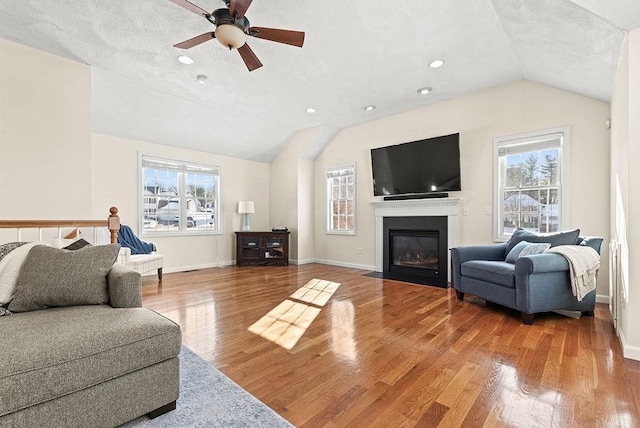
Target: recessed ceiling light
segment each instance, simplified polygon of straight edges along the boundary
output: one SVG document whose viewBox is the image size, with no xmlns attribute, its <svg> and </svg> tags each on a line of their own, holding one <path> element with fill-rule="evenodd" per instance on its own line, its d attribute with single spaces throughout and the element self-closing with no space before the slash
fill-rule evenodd
<svg viewBox="0 0 640 428">
<path fill-rule="evenodd" d="M 197 82 L 203 85 L 207 84 L 207 76 L 205 75 L 198 75 L 197 78 Z"/>
<path fill-rule="evenodd" d="M 442 60 L 433 60 L 429 65 L 430 68 L 437 68 L 441 67 L 444 63 L 444 61 Z"/>
<path fill-rule="evenodd" d="M 371 111 L 375 109 L 377 107 L 374 105 L 369 105 L 363 108 L 367 111 Z"/>
<path fill-rule="evenodd" d="M 418 88 L 417 92 L 422 95 L 424 95 L 429 94 L 432 90 L 432 88 L 430 87 L 424 87 L 419 89 Z"/>
<path fill-rule="evenodd" d="M 309 113 L 315 113 L 316 111 L 316 109 L 312 107 L 310 107 L 306 109 L 306 112 Z"/>
<path fill-rule="evenodd" d="M 177 60 L 182 63 L 185 64 L 189 65 L 194 63 L 194 60 L 190 57 L 185 55 L 181 55 L 177 57 Z"/>
</svg>

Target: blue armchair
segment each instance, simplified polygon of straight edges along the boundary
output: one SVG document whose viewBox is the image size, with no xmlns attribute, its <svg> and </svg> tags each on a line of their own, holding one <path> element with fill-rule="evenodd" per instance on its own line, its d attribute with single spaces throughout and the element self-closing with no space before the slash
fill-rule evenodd
<svg viewBox="0 0 640 428">
<path fill-rule="evenodd" d="M 488 301 L 520 311 L 524 323 L 529 325 L 533 323 L 535 313 L 562 310 L 580 311 L 584 316 L 594 316 L 596 290 L 589 293 L 579 302 L 573 294 L 569 274 L 569 264 L 563 255 L 552 253 L 545 253 L 521 256 L 513 264 L 504 260 L 518 241 L 549 242 L 551 246 L 568 244 L 554 239 L 562 234 L 548 235 L 535 235 L 520 229 L 515 232 L 510 241 L 500 244 L 451 248 L 451 255 L 454 286 L 458 300 L 463 300 L 466 292 Z M 579 237 L 577 228 L 570 244 L 590 246 L 599 253 L 603 238 L 597 237 Z"/>
</svg>

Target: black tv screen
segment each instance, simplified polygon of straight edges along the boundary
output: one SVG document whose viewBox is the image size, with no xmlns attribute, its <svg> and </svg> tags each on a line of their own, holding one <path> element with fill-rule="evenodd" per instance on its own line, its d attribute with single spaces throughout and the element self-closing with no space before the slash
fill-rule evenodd
<svg viewBox="0 0 640 428">
<path fill-rule="evenodd" d="M 371 149 L 371 154 L 374 190 L 374 196 L 409 194 L 418 194 L 440 192 L 461 191 L 460 166 L 459 133 L 416 141 L 397 145 Z"/>
</svg>

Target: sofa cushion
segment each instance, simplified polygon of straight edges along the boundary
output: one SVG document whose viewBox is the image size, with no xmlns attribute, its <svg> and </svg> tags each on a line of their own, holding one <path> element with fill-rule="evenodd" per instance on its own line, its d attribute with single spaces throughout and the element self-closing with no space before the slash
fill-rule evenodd
<svg viewBox="0 0 640 428">
<path fill-rule="evenodd" d="M 8 308 L 12 312 L 23 312 L 44 309 L 49 307 L 96 304 L 103 304 L 108 301 L 107 274 L 116 260 L 120 246 L 115 244 L 100 246 L 93 246 L 74 251 L 54 248 L 42 245 L 34 246 L 30 251 L 21 269 L 16 286 L 15 295 Z"/>
<path fill-rule="evenodd" d="M 521 241 L 512 248 L 512 249 L 507 255 L 505 259 L 506 263 L 515 263 L 517 259 L 523 256 L 535 254 L 539 254 L 550 248 L 550 243 L 533 243 L 526 241 Z"/>
<path fill-rule="evenodd" d="M 534 243 L 549 243 L 551 247 L 562 245 L 573 245 L 577 243 L 579 238 L 580 229 L 576 229 L 554 233 L 546 234 L 537 234 L 518 227 L 512 234 L 510 239 L 507 242 L 506 254 L 508 254 L 513 248 L 517 244 L 521 241 L 526 241 Z"/>
<path fill-rule="evenodd" d="M 467 277 L 499 285 L 510 288 L 515 288 L 515 268 L 514 264 L 509 263 L 502 261 L 471 260 L 466 262 L 461 265 L 461 272 L 463 277 Z"/>
<path fill-rule="evenodd" d="M 55 308 L 39 311 L 20 313 L 0 318 L 0 362 L 0 383 L 2 390 L 0 402 L 0 416 L 30 406 L 99 384 L 105 381 L 178 356 L 181 345 L 180 328 L 173 322 L 149 309 L 141 308 L 115 309 L 106 305 L 93 305 Z"/>
</svg>

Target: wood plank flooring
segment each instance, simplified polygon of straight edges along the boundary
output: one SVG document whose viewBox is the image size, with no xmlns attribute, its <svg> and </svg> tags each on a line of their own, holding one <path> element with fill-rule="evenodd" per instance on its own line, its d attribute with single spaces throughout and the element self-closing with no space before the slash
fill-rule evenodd
<svg viewBox="0 0 640 428">
<path fill-rule="evenodd" d="M 183 343 L 295 425 L 303 427 L 407 427 L 412 426 L 477 427 L 640 427 L 640 362 L 624 359 L 606 307 L 598 304 L 594 317 L 576 319 L 553 313 L 537 315 L 533 326 L 523 325 L 517 312 L 468 296 L 463 303 L 456 300 L 453 290 L 367 277 L 365 271 L 317 264 L 303 266 L 218 268 L 166 275 L 160 288 L 155 277 L 143 278 L 143 304 L 181 324 Z M 286 300 L 320 310 L 316 318 L 296 326 L 295 316 L 277 313 L 279 333 L 290 344 L 299 337 L 289 350 L 247 329 Z M 289 297 L 313 278 L 341 284 L 323 307 Z"/>
</svg>

